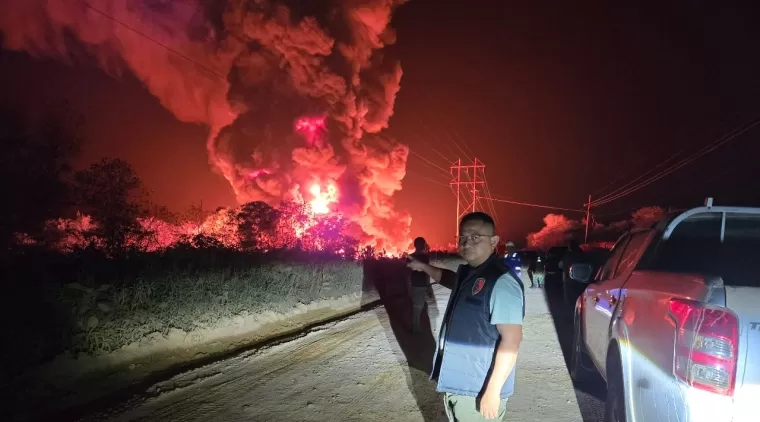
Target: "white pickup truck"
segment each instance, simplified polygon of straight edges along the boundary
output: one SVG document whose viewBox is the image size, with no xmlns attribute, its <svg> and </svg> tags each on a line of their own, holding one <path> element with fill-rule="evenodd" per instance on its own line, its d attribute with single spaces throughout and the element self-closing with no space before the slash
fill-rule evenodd
<svg viewBox="0 0 760 422">
<path fill-rule="evenodd" d="M 760 208 L 713 206 L 711 197 L 705 205 L 667 218 L 649 229 L 630 231 L 618 240 L 605 263 L 598 270 L 587 264 L 574 264 L 570 270 L 570 278 L 589 285 L 575 303 L 574 336 L 570 372 L 575 382 L 583 382 L 597 370 L 606 381 L 608 389 L 605 412 L 605 422 L 760 422 Z"/>
</svg>

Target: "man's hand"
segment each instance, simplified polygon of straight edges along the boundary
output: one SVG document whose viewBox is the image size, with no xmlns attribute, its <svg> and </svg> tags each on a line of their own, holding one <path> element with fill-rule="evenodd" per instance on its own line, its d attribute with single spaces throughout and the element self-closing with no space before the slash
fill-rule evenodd
<svg viewBox="0 0 760 422">
<path fill-rule="evenodd" d="M 433 279 L 434 283 L 438 283 L 447 288 L 451 289 L 456 278 L 456 273 L 449 270 L 436 267 L 418 260 L 413 257 L 409 256 L 406 266 L 415 271 L 420 271 L 426 273 L 429 277 Z"/>
<path fill-rule="evenodd" d="M 499 416 L 500 398 L 500 392 L 487 390 L 480 400 L 480 414 L 486 419 L 495 419 Z"/>
<path fill-rule="evenodd" d="M 423 273 L 428 266 L 428 265 L 420 261 L 419 261 L 412 257 L 409 257 L 409 262 L 407 263 L 407 267 L 415 271 L 423 271 Z"/>
</svg>

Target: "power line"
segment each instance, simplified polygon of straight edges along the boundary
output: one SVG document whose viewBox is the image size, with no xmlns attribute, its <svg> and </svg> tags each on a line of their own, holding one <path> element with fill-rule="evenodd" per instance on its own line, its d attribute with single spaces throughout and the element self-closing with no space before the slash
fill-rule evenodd
<svg viewBox="0 0 760 422">
<path fill-rule="evenodd" d="M 565 208 L 538 204 L 534 204 L 525 202 L 513 201 L 504 199 L 494 198 L 487 198 L 496 202 L 506 203 L 515 205 L 519 205 L 538 208 L 558 210 L 585 213 L 587 210 Z"/>
<path fill-rule="evenodd" d="M 467 142 L 465 142 L 462 138 L 458 133 L 459 132 L 454 131 L 454 136 L 461 141 L 467 151 L 474 156 L 475 154 L 470 148 Z"/>
<path fill-rule="evenodd" d="M 419 124 L 431 134 L 437 138 L 438 138 L 438 134 L 429 127 L 422 119 L 418 117 L 418 120 Z M 456 156 L 459 154 L 452 149 L 451 149 L 447 143 L 443 143 L 443 146 L 447 149 L 454 155 L 452 156 Z"/>
<path fill-rule="evenodd" d="M 636 210 L 640 208 L 641 207 L 635 207 L 637 208 L 623 210 L 615 212 L 610 213 L 594 214 L 594 217 L 604 217 L 616 215 L 625 214 L 629 214 Z"/>
<path fill-rule="evenodd" d="M 417 138 L 418 138 L 431 150 L 436 153 L 448 163 L 455 161 L 450 158 L 451 157 L 446 156 L 438 149 L 433 146 L 421 136 L 417 133 Z"/>
<path fill-rule="evenodd" d="M 486 197 L 489 208 L 493 216 L 496 221 L 497 225 L 499 224 L 498 214 L 497 213 L 494 205 L 492 200 L 490 200 L 491 196 L 491 192 L 488 183 L 487 179 L 484 173 L 484 179 L 485 183 L 484 186 L 487 197 Z"/>
<path fill-rule="evenodd" d="M 126 23 L 107 13 L 91 5 L 85 1 L 81 1 L 82 4 L 91 10 L 112 21 L 128 29 L 172 53 L 198 66 L 204 70 L 219 78 L 225 82 L 227 82 L 227 78 L 211 68 L 170 47 L 166 45 Z"/>
<path fill-rule="evenodd" d="M 413 175 L 434 184 L 445 187 L 449 188 L 449 185 L 445 183 L 438 180 L 432 179 L 414 171 L 407 169 L 406 172 Z"/>
<path fill-rule="evenodd" d="M 681 150 L 675 153 L 646 172 L 640 175 L 636 178 L 614 190 L 599 197 L 596 202 L 609 198 L 626 189 L 635 182 L 656 170 L 666 164 L 673 159 L 685 152 L 687 148 L 682 148 Z M 622 176 L 616 178 L 602 188 L 596 190 L 591 196 L 595 196 L 622 179 Z M 714 142 L 719 142 L 722 137 Z"/>
<path fill-rule="evenodd" d="M 466 158 L 469 158 L 469 155 L 459 144 L 451 135 L 445 128 L 441 128 L 441 130 L 446 136 L 459 150 Z"/>
<path fill-rule="evenodd" d="M 681 149 L 681 150 L 672 155 L 649 170 L 641 174 L 629 182 L 598 198 L 596 202 L 609 198 L 626 189 L 639 180 L 663 166 L 672 160 L 685 151 L 685 149 Z M 597 193 L 606 189 L 621 179 L 622 178 L 617 178 L 601 189 L 597 190 L 595 194 L 592 194 L 593 197 Z"/>
<path fill-rule="evenodd" d="M 672 173 L 720 147 L 730 141 L 738 137 L 756 126 L 760 123 L 760 119 L 755 119 L 755 121 L 744 128 L 740 127 L 717 139 L 715 142 L 704 147 L 699 151 L 691 156 L 686 158 L 675 165 L 675 166 L 657 174 L 630 188 L 613 196 L 595 202 L 591 205 L 596 207 L 613 201 L 628 195 Z"/>
<path fill-rule="evenodd" d="M 410 148 L 409 151 L 411 153 L 430 165 L 443 172 L 444 174 L 449 175 L 449 172 L 448 172 L 442 167 L 438 165 L 421 155 L 421 154 L 417 153 Z"/>
</svg>

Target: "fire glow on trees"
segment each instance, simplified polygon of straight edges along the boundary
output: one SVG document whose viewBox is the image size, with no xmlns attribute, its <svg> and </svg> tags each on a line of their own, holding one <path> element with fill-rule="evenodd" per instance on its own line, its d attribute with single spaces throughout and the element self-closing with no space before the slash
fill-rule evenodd
<svg viewBox="0 0 760 422">
<path fill-rule="evenodd" d="M 400 64 L 382 50 L 397 40 L 390 22 L 396 7 L 408 0 L 377 0 L 324 2 L 326 9 L 318 12 L 310 3 L 307 11 L 297 2 L 227 0 L 224 7 L 207 8 L 201 0 L 158 2 L 123 0 L 97 0 L 61 2 L 42 0 L 0 0 L 0 28 L 5 48 L 68 60 L 84 48 L 111 74 L 130 71 L 179 121 L 204 124 L 210 129 L 206 147 L 211 165 L 228 181 L 240 205 L 260 200 L 272 206 L 292 199 L 294 186 L 301 186 L 306 197 L 315 183 L 319 186 L 319 205 L 327 200 L 329 209 L 341 213 L 359 243 L 390 251 L 406 251 L 411 242 L 409 214 L 394 208 L 393 195 L 402 188 L 409 148 L 383 135 L 392 114 L 402 74 Z M 253 123 L 263 127 L 267 121 L 274 129 L 260 136 L 245 135 Z M 293 146 L 286 138 L 294 130 L 306 139 L 305 146 Z M 308 110 L 324 110 L 322 116 L 295 120 Z M 68 50 L 72 40 L 78 40 L 81 46 Z M 287 130 L 281 124 L 283 115 L 289 117 Z M 188 60 L 177 57 L 177 50 Z M 331 185 L 336 199 L 332 202 Z"/>
</svg>

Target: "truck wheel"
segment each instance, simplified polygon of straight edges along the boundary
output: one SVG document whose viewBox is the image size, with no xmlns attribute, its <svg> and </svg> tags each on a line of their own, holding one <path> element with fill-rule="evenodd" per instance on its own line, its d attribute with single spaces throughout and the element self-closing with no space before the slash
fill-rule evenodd
<svg viewBox="0 0 760 422">
<path fill-rule="evenodd" d="M 605 403 L 604 422 L 626 422 L 625 396 L 622 373 L 618 356 L 613 356 L 608 364 L 607 374 L 607 395 Z"/>
<path fill-rule="evenodd" d="M 594 365 L 588 355 L 584 340 L 580 316 L 576 313 L 574 320 L 574 334 L 571 354 L 570 373 L 572 380 L 578 383 L 588 382 L 596 372 Z"/>
</svg>

